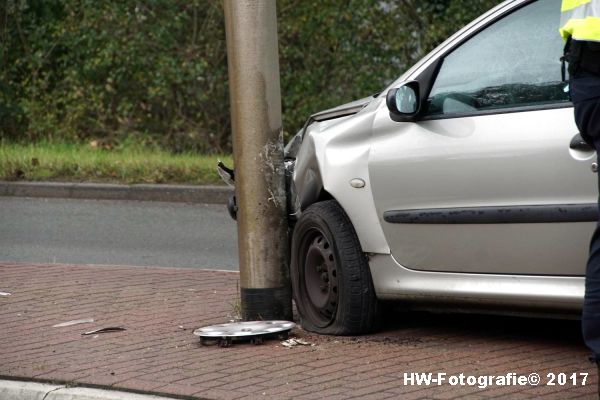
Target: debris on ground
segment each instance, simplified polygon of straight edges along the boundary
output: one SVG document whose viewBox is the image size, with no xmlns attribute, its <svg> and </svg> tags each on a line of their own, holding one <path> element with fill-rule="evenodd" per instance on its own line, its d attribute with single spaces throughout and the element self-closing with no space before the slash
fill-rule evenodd
<svg viewBox="0 0 600 400">
<path fill-rule="evenodd" d="M 0 290 L 0 296 L 10 296 L 11 294 L 12 293 L 5 292 L 1 292 Z"/>
<path fill-rule="evenodd" d="M 90 323 L 94 322 L 94 319 L 89 318 L 87 319 L 83 319 L 73 320 L 57 324 L 56 324 L 52 326 L 53 328 L 64 327 L 80 324 L 86 323 Z"/>
<path fill-rule="evenodd" d="M 316 345 L 313 343 L 311 343 L 303 339 L 299 338 L 291 338 L 289 339 L 281 342 L 281 345 L 287 348 L 292 348 L 298 346 L 309 346 L 313 347 Z"/>
<path fill-rule="evenodd" d="M 90 335 L 115 332 L 125 331 L 127 329 L 120 327 L 104 327 L 106 328 L 102 328 L 82 333 L 82 335 Z"/>
</svg>

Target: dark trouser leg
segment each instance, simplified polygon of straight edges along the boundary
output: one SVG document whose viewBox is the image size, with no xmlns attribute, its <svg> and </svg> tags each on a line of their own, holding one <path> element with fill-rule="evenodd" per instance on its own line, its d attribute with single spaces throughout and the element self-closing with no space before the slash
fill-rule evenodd
<svg viewBox="0 0 600 400">
<path fill-rule="evenodd" d="M 598 384 L 597 391 L 600 400 L 600 221 L 599 221 L 592 236 L 588 261 L 586 269 L 585 291 L 585 295 L 582 316 L 582 331 L 584 340 L 588 348 L 592 351 L 597 367 Z M 600 154 L 600 139 L 595 139 L 594 143 L 597 153 Z M 600 191 L 600 173 L 598 173 L 598 179 L 599 193 Z M 600 207 L 600 196 L 599 198 L 599 209 Z"/>
<path fill-rule="evenodd" d="M 600 357 L 600 220 L 591 239 L 589 257 L 586 272 L 585 297 L 582 318 L 582 328 L 584 339 L 587 345 L 592 351 L 595 357 Z M 600 102 L 597 98 L 592 100 L 575 103 L 575 121 L 582 134 L 588 133 L 588 141 L 592 140 L 597 153 L 600 154 L 600 135 L 597 135 L 600 124 Z M 598 184 L 600 192 L 600 172 L 598 176 L 599 181 Z"/>
<path fill-rule="evenodd" d="M 592 351 L 597 364 L 599 373 L 598 391 L 600 399 L 600 220 L 591 239 L 589 256 L 586 271 L 585 296 L 582 317 L 582 331 L 585 343 Z M 597 154 L 600 155 L 600 99 L 598 91 L 600 76 L 587 73 L 583 71 L 570 79 L 571 95 L 574 103 L 575 121 L 580 132 L 587 142 L 594 145 Z M 600 172 L 598 176 L 600 194 Z"/>
<path fill-rule="evenodd" d="M 586 344 L 592 351 L 595 357 L 600 359 L 600 222 L 596 227 L 590 243 L 590 251 L 586 270 L 585 295 L 582 317 L 582 330 L 584 339 Z M 600 144 L 599 141 L 595 141 L 597 148 Z M 599 177 L 599 187 L 600 185 L 600 175 Z"/>
<path fill-rule="evenodd" d="M 582 316 L 582 331 L 584 340 L 587 346 L 592 352 L 598 368 L 598 393 L 600 399 L 600 220 L 592 236 L 586 272 L 585 293 Z M 576 104 L 576 120 L 578 127 L 582 128 L 584 124 L 596 124 L 596 130 L 600 124 L 600 114 L 597 101 L 595 105 L 589 103 L 584 105 Z M 600 155 L 600 137 L 597 136 L 592 138 L 597 155 Z M 598 185 L 600 193 L 600 173 L 598 173 Z M 600 207 L 600 196 L 599 198 L 599 209 Z"/>
</svg>

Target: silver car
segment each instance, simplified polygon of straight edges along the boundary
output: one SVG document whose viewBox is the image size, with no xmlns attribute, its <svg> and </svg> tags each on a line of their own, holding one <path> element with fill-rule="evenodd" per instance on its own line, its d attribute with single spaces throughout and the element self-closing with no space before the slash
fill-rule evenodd
<svg viewBox="0 0 600 400">
<path fill-rule="evenodd" d="M 581 138 L 575 125 L 567 85 L 561 78 L 562 41 L 559 36 L 560 0 L 513 0 L 502 3 L 448 39 L 378 95 L 313 115 L 286 148 L 292 233 L 291 270 L 294 298 L 305 329 L 328 334 L 356 334 L 371 330 L 376 324 L 380 300 L 400 300 L 419 305 L 444 305 L 509 312 L 549 312 L 556 315 L 576 315 L 581 308 L 589 240 L 598 217 L 594 152 Z"/>
</svg>

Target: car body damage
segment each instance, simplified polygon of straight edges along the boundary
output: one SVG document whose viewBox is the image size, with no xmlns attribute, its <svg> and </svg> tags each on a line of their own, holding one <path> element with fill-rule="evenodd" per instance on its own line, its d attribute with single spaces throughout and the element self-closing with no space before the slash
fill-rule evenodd
<svg viewBox="0 0 600 400">
<path fill-rule="evenodd" d="M 365 104 L 363 100 L 349 104 L 360 111 L 352 115 L 343 114 L 345 106 L 315 115 L 319 116 L 299 134 L 303 136 L 302 143 L 296 156 L 293 178 L 298 208 L 291 213 L 299 217 L 302 211 L 319 200 L 332 198 L 340 203 L 357 231 L 363 252 L 389 254 L 389 248 L 386 243 L 380 224 L 372 222 L 378 219 L 369 183 L 368 161 L 369 157 L 371 126 L 380 99 L 368 98 L 369 102 Z M 354 179 L 364 183 L 364 187 L 355 187 L 351 184 Z M 344 115 L 333 119 L 318 120 L 318 118 L 335 115 Z"/>
</svg>

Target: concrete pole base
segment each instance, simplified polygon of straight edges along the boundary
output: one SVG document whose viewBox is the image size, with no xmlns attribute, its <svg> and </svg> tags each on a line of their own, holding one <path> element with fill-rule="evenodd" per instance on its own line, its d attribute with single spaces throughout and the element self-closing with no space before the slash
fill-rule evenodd
<svg viewBox="0 0 600 400">
<path fill-rule="evenodd" d="M 280 320 L 293 321 L 292 311 L 290 306 L 291 302 L 291 288 L 287 287 L 281 287 L 279 288 L 241 288 L 242 319 L 246 321 L 263 320 Z"/>
</svg>

